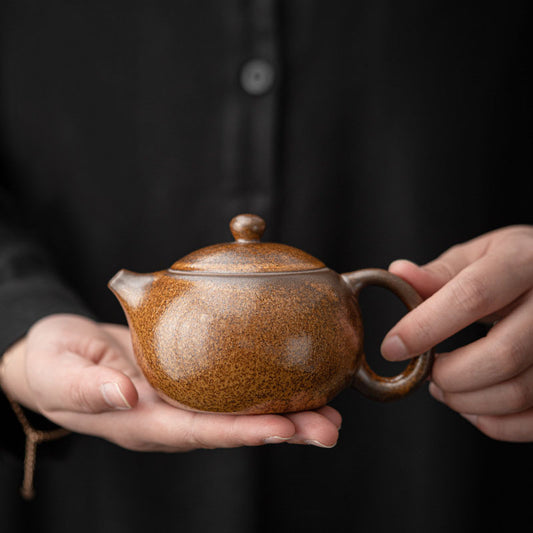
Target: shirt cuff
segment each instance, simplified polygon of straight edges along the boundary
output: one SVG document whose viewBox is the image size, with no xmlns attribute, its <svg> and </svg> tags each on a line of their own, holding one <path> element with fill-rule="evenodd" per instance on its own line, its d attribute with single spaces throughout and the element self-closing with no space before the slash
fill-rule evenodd
<svg viewBox="0 0 533 533">
<path fill-rule="evenodd" d="M 52 314 L 63 313 L 76 314 L 94 319 L 96 318 L 79 297 L 58 281 L 50 279 L 38 279 L 30 280 L 26 279 L 22 280 L 14 280 L 0 287 L 0 355 L 4 353 L 13 343 L 24 336 L 32 325 L 40 319 Z"/>
</svg>

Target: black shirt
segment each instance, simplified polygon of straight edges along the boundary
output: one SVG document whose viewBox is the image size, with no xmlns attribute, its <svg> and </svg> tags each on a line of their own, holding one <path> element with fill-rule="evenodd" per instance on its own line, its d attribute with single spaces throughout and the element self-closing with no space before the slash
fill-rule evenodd
<svg viewBox="0 0 533 533">
<path fill-rule="evenodd" d="M 342 2 L 251 0 L 129 3 L 112 0 L 104 2 L 6 2 L 2 4 L 0 113 L 2 170 L 0 192 L 0 353 L 24 333 L 35 320 L 53 312 L 75 312 L 105 321 L 124 322 L 122 311 L 105 284 L 120 267 L 145 272 L 166 268 L 183 255 L 202 246 L 230 239 L 227 223 L 238 212 L 256 212 L 267 220 L 266 240 L 281 241 L 306 250 L 340 273 L 363 267 L 385 267 L 398 256 L 424 263 L 454 244 L 500 226 L 533 222 L 531 204 L 529 87 L 526 83 L 528 26 L 524 1 L 495 5 L 441 2 Z M 0 501 L 2 532 L 139 531 L 173 528 L 190 532 L 335 531 L 466 531 L 491 525 L 509 529 L 514 518 L 526 515 L 532 491 L 518 488 L 520 478 L 531 479 L 531 444 L 496 443 L 481 434 L 458 415 L 435 401 L 423 389 L 395 404 L 376 404 L 346 390 L 333 403 L 345 417 L 338 446 L 331 450 L 283 445 L 252 449 L 201 451 L 172 455 L 131 453 L 98 439 L 77 435 L 39 447 L 35 502 L 21 502 L 17 491 L 21 474 L 19 429 L 7 407 L 1 412 Z M 363 301 L 367 351 L 377 371 L 396 372 L 376 356 L 381 338 L 402 312 L 392 298 L 370 290 Z M 449 343 L 462 343 L 483 333 L 473 326 Z"/>
</svg>

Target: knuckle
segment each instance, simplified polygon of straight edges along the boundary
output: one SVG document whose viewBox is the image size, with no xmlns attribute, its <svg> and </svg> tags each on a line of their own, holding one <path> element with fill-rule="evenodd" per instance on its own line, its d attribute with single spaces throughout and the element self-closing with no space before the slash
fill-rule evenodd
<svg viewBox="0 0 533 533">
<path fill-rule="evenodd" d="M 462 255 L 465 248 L 465 243 L 463 242 L 454 244 L 441 254 L 439 258 L 442 262 L 447 264 L 446 265 L 449 269 L 452 274 L 453 270 L 449 264 L 449 258 L 455 256 Z"/>
<path fill-rule="evenodd" d="M 529 388 L 522 380 L 517 378 L 508 383 L 511 388 L 509 403 L 510 408 L 517 412 L 524 410 L 530 406 L 530 393 Z"/>
<path fill-rule="evenodd" d="M 183 426 L 183 442 L 187 443 L 187 447 L 191 449 L 212 449 L 215 447 L 204 441 L 201 437 L 201 432 L 199 428 L 199 422 L 198 413 L 193 413 L 191 423 Z"/>
<path fill-rule="evenodd" d="M 499 364 L 499 370 L 502 375 L 507 378 L 511 378 L 524 369 L 525 359 L 525 349 L 521 342 L 516 338 L 511 338 L 507 337 L 500 340 L 496 343 L 496 349 L 499 354 L 498 360 Z"/>
<path fill-rule="evenodd" d="M 422 351 L 417 349 L 420 345 L 424 350 L 430 339 L 432 339 L 432 329 L 433 323 L 430 319 L 430 315 L 422 304 L 414 310 L 409 313 L 408 317 L 403 325 L 403 331 L 401 335 L 402 339 L 410 351 Z M 413 344 L 413 340 L 416 340 L 416 348 Z"/>
<path fill-rule="evenodd" d="M 483 316 L 490 307 L 490 292 L 484 280 L 478 276 L 464 274 L 458 277 L 452 285 L 452 297 L 456 305 L 469 314 L 473 314 L 477 316 Z"/>
<path fill-rule="evenodd" d="M 533 243 L 533 226 L 523 225 L 516 225 L 508 227 L 508 228 L 504 235 L 506 240 L 510 241 L 512 240 L 517 241 L 521 248 L 523 245 L 524 239 L 526 239 Z"/>
<path fill-rule="evenodd" d="M 141 430 L 136 426 L 132 426 L 125 430 L 125 427 L 117 426 L 111 429 L 112 434 L 108 437 L 110 441 L 126 449 L 137 452 L 182 452 L 189 451 L 192 447 L 183 444 L 183 439 L 176 439 L 176 432 L 166 424 L 162 427 L 156 415 L 149 430 Z"/>
<path fill-rule="evenodd" d="M 457 366 L 453 356 L 451 357 L 447 354 L 441 354 L 435 359 L 431 373 L 431 378 L 441 390 L 452 392 L 460 392 L 463 390 L 462 385 L 465 381 L 465 377 L 469 377 L 469 371 L 465 376 L 465 372 L 463 368 Z"/>
<path fill-rule="evenodd" d="M 75 407 L 79 409 L 83 412 L 90 412 L 93 410 L 91 401 L 88 394 L 86 389 L 83 385 L 76 381 L 71 383 L 69 389 L 69 397 L 72 403 Z"/>
<path fill-rule="evenodd" d="M 450 385 L 453 386 L 453 380 L 449 379 L 446 374 L 434 366 L 432 370 L 431 376 L 431 380 L 443 391 L 450 390 Z"/>
<path fill-rule="evenodd" d="M 454 278 L 456 274 L 455 270 L 444 255 L 423 268 L 430 271 L 440 278 L 446 280 L 450 280 Z M 448 253 L 454 253 L 454 246 L 448 250 Z"/>
<path fill-rule="evenodd" d="M 447 381 L 448 381 L 445 370 L 443 369 L 443 365 L 441 359 L 440 361 L 441 355 L 435 358 L 431 371 L 431 381 L 435 383 L 441 390 L 447 389 Z"/>
<path fill-rule="evenodd" d="M 533 242 L 528 243 L 524 242 L 524 236 L 516 233 L 513 234 L 508 236 L 504 242 L 504 245 L 506 256 L 512 258 L 517 257 L 521 257 L 525 259 L 525 260 L 533 258 Z"/>
<path fill-rule="evenodd" d="M 99 338 L 93 337 L 89 337 L 85 344 L 82 348 L 82 352 L 86 358 L 95 363 L 97 363 L 103 359 L 107 354 L 113 351 L 109 344 L 106 340 Z"/>
<path fill-rule="evenodd" d="M 238 427 L 238 422 L 236 418 L 233 418 L 230 424 L 229 423 L 224 432 L 224 442 L 230 446 L 238 444 L 249 444 L 243 440 L 239 434 Z"/>
<path fill-rule="evenodd" d="M 506 231 L 501 233 L 495 242 L 500 248 L 499 253 L 501 256 L 501 251 L 504 251 L 505 257 L 514 258 L 520 258 L 526 264 L 533 264 L 533 227 L 529 226 L 520 226 L 518 225 L 509 227 Z"/>
</svg>

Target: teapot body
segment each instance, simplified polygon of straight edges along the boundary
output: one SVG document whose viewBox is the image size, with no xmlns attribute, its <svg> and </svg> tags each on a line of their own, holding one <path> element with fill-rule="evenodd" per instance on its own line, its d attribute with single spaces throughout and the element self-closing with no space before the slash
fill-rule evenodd
<svg viewBox="0 0 533 533">
<path fill-rule="evenodd" d="M 219 274 L 195 272 L 164 271 L 154 274 L 137 305 L 131 306 L 119 297 L 131 328 L 133 345 L 138 364 L 149 382 L 166 401 L 179 407 L 197 411 L 247 414 L 291 412 L 321 407 L 350 385 L 361 361 L 363 340 L 360 314 L 357 303 L 347 283 L 335 272 L 326 267 L 317 270 L 277 273 Z"/>
</svg>

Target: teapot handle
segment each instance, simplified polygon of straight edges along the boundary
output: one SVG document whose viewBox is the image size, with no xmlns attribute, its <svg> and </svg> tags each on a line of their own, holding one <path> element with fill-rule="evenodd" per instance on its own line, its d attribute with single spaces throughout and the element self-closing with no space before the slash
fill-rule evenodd
<svg viewBox="0 0 533 533">
<path fill-rule="evenodd" d="M 351 386 L 370 399 L 381 401 L 390 401 L 404 397 L 419 386 L 430 374 L 434 358 L 433 348 L 424 353 L 410 360 L 404 371 L 394 377 L 383 377 L 376 374 L 369 366 L 363 352 L 362 361 L 354 377 Z M 400 278 L 383 269 L 364 269 L 345 274 L 341 277 L 349 284 L 357 302 L 361 290 L 370 285 L 379 286 L 387 289 L 395 293 L 410 311 L 421 303 L 422 299 L 412 286 Z"/>
</svg>

